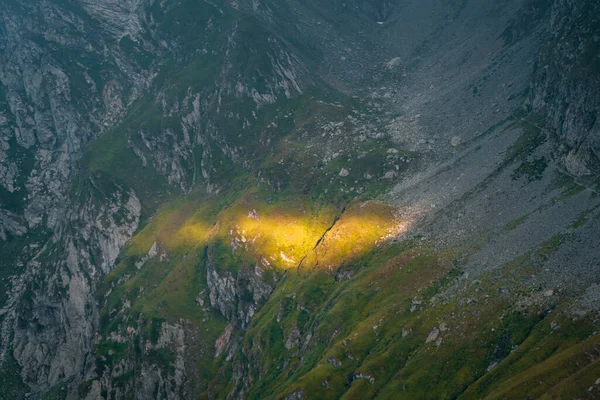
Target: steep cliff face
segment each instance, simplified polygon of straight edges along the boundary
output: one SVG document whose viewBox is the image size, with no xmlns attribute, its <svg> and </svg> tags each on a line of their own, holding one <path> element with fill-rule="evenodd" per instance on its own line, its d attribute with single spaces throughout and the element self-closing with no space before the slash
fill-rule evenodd
<svg viewBox="0 0 600 400">
<path fill-rule="evenodd" d="M 98 323 L 98 316 L 93 292 L 96 280 L 111 269 L 121 248 L 138 228 L 141 206 L 134 193 L 116 190 L 108 197 L 101 196 L 87 198 L 79 208 L 68 213 L 68 224 L 46 244 L 27 265 L 26 273 L 14 281 L 10 301 L 6 306 L 10 311 L 4 316 L 3 326 L 4 340 L 4 357 L 10 349 L 11 354 L 22 367 L 21 372 L 24 381 L 36 391 L 47 389 L 66 379 L 81 376 L 85 371 Z"/>
<path fill-rule="evenodd" d="M 530 105 L 534 111 L 546 116 L 549 124 L 557 134 L 559 147 L 558 151 L 563 160 L 564 168 L 569 174 L 588 181 L 597 179 L 600 168 L 600 126 L 598 121 L 600 82 L 600 24 L 599 17 L 600 5 L 592 1 L 555 1 L 552 7 L 547 37 L 540 55 L 534 78 Z"/>
<path fill-rule="evenodd" d="M 121 49 L 118 41 L 112 40 L 104 30 L 105 24 L 90 19 L 78 3 L 55 4 L 49 1 L 34 5 L 27 2 L 11 2 L 3 10 L 1 78 L 3 86 L 2 97 L 2 173 L 3 207 L 21 215 L 22 224 L 32 229 L 39 226 L 52 231 L 58 227 L 65 211 L 65 193 L 76 169 L 76 164 L 87 143 L 120 118 L 125 110 L 150 83 L 149 73 L 141 69 L 137 62 Z"/>
<path fill-rule="evenodd" d="M 120 249 L 138 227 L 141 207 L 135 193 L 91 178 L 73 189 L 80 159 L 88 143 L 109 129 L 122 118 L 126 110 L 152 83 L 151 64 L 143 64 L 115 36 L 114 23 L 136 39 L 147 31 L 133 16 L 142 7 L 129 7 L 126 20 L 104 19 L 92 10 L 110 9 L 110 3 L 48 2 L 33 3 L 16 1 L 7 3 L 1 12 L 0 89 L 1 150 L 0 157 L 0 222 L 3 276 L 17 275 L 3 281 L 2 361 L 9 362 L 13 359 L 20 365 L 22 379 L 34 392 L 46 390 L 60 382 L 82 376 L 88 363 L 98 319 L 93 292 L 96 280 L 111 269 Z"/>
<path fill-rule="evenodd" d="M 563 372 L 552 375 L 552 389 L 575 394 L 574 381 L 594 395 L 599 389 L 593 363 L 598 352 L 598 251 L 593 241 L 598 228 L 598 200 L 560 172 L 565 171 L 590 187 L 598 173 L 598 31 L 596 2 L 532 1 L 270 1 L 45 1 L 35 4 L 12 0 L 0 13 L 0 295 L 2 375 L 0 386 L 11 399 L 29 396 L 96 399 L 175 399 L 196 397 L 271 398 L 408 397 L 482 397 L 496 392 L 508 397 L 547 393 L 537 378 L 559 363 Z"/>
</svg>

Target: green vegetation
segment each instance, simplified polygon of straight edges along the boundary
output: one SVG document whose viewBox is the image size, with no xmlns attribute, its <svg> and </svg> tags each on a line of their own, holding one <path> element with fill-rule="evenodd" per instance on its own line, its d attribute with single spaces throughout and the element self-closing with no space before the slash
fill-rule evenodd
<svg viewBox="0 0 600 400">
<path fill-rule="evenodd" d="M 560 199 L 564 201 L 571 197 L 581 193 L 586 190 L 585 186 L 578 184 L 572 179 L 571 179 L 565 188 Z"/>
<path fill-rule="evenodd" d="M 2 390 L 1 398 L 20 400 L 25 399 L 28 392 L 28 388 L 22 381 L 20 375 L 20 368 L 17 362 L 12 355 L 12 351 L 10 351 L 0 370 L 0 386 Z"/>
<path fill-rule="evenodd" d="M 503 231 L 510 231 L 514 229 L 526 221 L 529 216 L 530 215 L 525 215 L 523 216 L 518 218 L 510 222 L 504 227 L 503 226 Z"/>
<path fill-rule="evenodd" d="M 448 292 L 459 273 L 448 261 L 453 255 L 432 253 L 428 248 L 412 244 L 384 246 L 349 266 L 354 277 L 347 281 L 337 281 L 334 275 L 319 270 L 304 274 L 288 274 L 256 318 L 246 334 L 240 358 L 258 360 L 246 373 L 263 377 L 253 387 L 247 398 L 282 398 L 297 390 L 303 390 L 308 397 L 329 398 L 484 398 L 518 398 L 546 393 L 553 385 L 567 385 L 584 364 L 592 367 L 593 358 L 586 358 L 585 354 L 600 351 L 600 335 L 593 335 L 595 324 L 591 319 L 571 322 L 568 311 L 542 306 L 537 309 L 522 309 L 497 293 L 502 284 L 495 279 L 487 280 L 456 297 Z M 550 241 L 538 251 L 540 256 L 557 247 L 560 238 Z M 551 372 L 553 377 L 540 386 L 538 377 Z M 299 332 L 299 341 L 289 341 L 292 332 Z M 225 384 L 223 395 L 234 388 Z"/>
<path fill-rule="evenodd" d="M 533 154 L 536 149 L 547 141 L 547 134 L 541 126 L 542 122 L 539 118 L 532 116 L 524 118 L 520 118 L 508 127 L 510 128 L 521 127 L 524 133 L 519 138 L 507 152 L 505 156 L 504 164 L 507 165 L 515 161 L 526 162 L 529 157 Z"/>
<path fill-rule="evenodd" d="M 523 176 L 527 177 L 528 182 L 530 182 L 542 179 L 543 175 L 545 171 L 548 166 L 548 162 L 545 157 L 536 158 L 531 161 L 525 161 L 513 172 L 512 178 L 516 180 Z"/>
<path fill-rule="evenodd" d="M 589 209 L 591 210 L 586 210 L 581 213 L 577 218 L 576 220 L 572 222 L 570 226 L 574 229 L 577 229 L 583 226 L 588 222 L 589 218 L 596 210 L 597 209 Z"/>
<path fill-rule="evenodd" d="M 21 173 L 17 175 L 14 184 L 14 191 L 10 192 L 2 186 L 0 186 L 0 204 L 7 209 L 12 211 L 17 214 L 23 212 L 25 205 L 25 200 L 27 192 L 25 186 L 27 178 L 33 170 L 34 164 L 34 154 L 32 150 L 21 147 L 17 142 L 14 136 L 8 142 L 10 147 L 6 153 L 8 159 L 13 161 Z"/>
</svg>

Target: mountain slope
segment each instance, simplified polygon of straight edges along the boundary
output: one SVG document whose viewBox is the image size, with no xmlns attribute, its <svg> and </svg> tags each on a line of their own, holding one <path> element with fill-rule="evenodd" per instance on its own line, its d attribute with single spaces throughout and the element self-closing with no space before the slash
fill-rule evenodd
<svg viewBox="0 0 600 400">
<path fill-rule="evenodd" d="M 47 1 L 37 8 L 15 0 L 3 11 L 1 79 L 3 83 L 0 231 L 5 292 L 2 311 L 3 396 L 10 398 L 287 398 L 519 398 L 551 396 L 586 398 L 598 397 L 598 251 L 594 242 L 598 232 L 596 95 L 594 2 L 534 1 L 328 1 L 186 1 L 178 2 Z"/>
</svg>

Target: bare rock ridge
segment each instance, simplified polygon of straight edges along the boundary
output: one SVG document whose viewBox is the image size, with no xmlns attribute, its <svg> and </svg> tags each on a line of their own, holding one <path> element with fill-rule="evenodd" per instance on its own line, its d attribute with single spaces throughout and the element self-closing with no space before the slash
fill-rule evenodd
<svg viewBox="0 0 600 400">
<path fill-rule="evenodd" d="M 600 5 L 594 0 L 420 0 L 213 0 L 98 0 L 10 0 L 0 11 L 0 399 L 50 398 L 95 399 L 277 398 L 286 399 L 362 397 L 367 398 L 432 398 L 539 397 L 552 391 L 563 398 L 600 396 L 599 369 L 600 255 L 600 201 L 597 195 L 600 173 Z M 538 378 L 551 369 L 556 372 L 546 388 Z"/>
</svg>

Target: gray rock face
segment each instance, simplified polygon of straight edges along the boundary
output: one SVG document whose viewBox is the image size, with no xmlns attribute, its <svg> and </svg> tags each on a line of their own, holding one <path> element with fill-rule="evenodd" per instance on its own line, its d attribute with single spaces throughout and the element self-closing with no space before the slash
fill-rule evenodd
<svg viewBox="0 0 600 400">
<path fill-rule="evenodd" d="M 294 327 L 288 334 L 284 345 L 287 350 L 289 350 L 299 345 L 300 344 L 301 334 L 300 330 L 298 328 Z M 338 367 L 342 364 L 334 358 L 335 362 L 330 361 L 332 360 L 330 357 L 329 362 L 331 363 Z"/>
<path fill-rule="evenodd" d="M 7 255 L 2 268 L 21 268 L 21 274 L 13 278 L 2 298 L 6 312 L 2 321 L 1 342 L 2 361 L 10 351 L 20 366 L 23 379 L 34 391 L 45 390 L 59 382 L 84 375 L 87 367 L 87 355 L 92 351 L 98 316 L 94 296 L 96 279 L 111 270 L 121 248 L 138 227 L 141 205 L 135 194 L 126 189 L 115 188 L 106 194 L 93 179 L 84 184 L 77 197 L 69 196 L 69 189 L 78 172 L 78 164 L 87 144 L 120 120 L 128 107 L 151 83 L 151 73 L 141 68 L 132 54 L 126 54 L 113 39 L 117 32 L 140 36 L 144 29 L 136 16 L 141 9 L 141 4 L 63 2 L 43 1 L 35 4 L 16 0 L 0 10 L 0 81 L 2 85 L 0 92 L 0 247 L 17 240 L 30 250 Z"/>
<path fill-rule="evenodd" d="M 102 26 L 85 19 L 79 4 L 57 4 L 43 1 L 39 7 L 26 2 L 15 2 L 2 9 L 0 16 L 3 22 L 3 29 L 0 35 L 0 80 L 4 88 L 0 96 L 0 185 L 19 202 L 20 219 L 31 229 L 39 227 L 55 231 L 64 218 L 66 191 L 76 170 L 76 165 L 87 143 L 121 118 L 125 109 L 150 82 L 149 73 L 136 71 L 138 62 L 125 55 L 116 43 L 106 41 L 108 35 Z M 103 66 L 98 65 L 104 59 Z"/>
<path fill-rule="evenodd" d="M 227 271 L 221 275 L 215 270 L 213 265 L 209 262 L 207 272 L 207 284 L 209 288 L 209 295 L 211 306 L 218 310 L 222 315 L 229 319 L 234 318 L 234 309 L 237 304 L 237 295 L 235 285 L 235 280 L 230 272 Z"/>
<path fill-rule="evenodd" d="M 356 14 L 360 16 L 366 16 L 380 22 L 385 21 L 390 15 L 396 5 L 394 1 L 386 0 L 376 0 L 372 1 L 364 0 L 338 1 L 340 0 L 329 0 L 323 3 L 330 3 L 336 10 L 349 13 Z"/>
<path fill-rule="evenodd" d="M 598 117 L 600 113 L 600 55 L 600 3 L 593 1 L 581 1 L 555 0 L 552 6 L 547 38 L 542 49 L 534 76 L 530 105 L 534 111 L 547 117 L 547 122 L 559 137 L 558 149 L 562 156 L 564 168 L 571 174 L 577 177 L 596 176 L 600 173 L 600 123 Z"/>
<path fill-rule="evenodd" d="M 22 236 L 27 232 L 27 228 L 23 226 L 19 216 L 14 214 L 9 211 L 5 210 L 0 210 L 0 240 L 7 241 L 7 235 L 16 236 Z"/>
<path fill-rule="evenodd" d="M 87 144 L 120 119 L 127 108 L 150 83 L 149 73 L 140 70 L 135 59 L 128 58 L 110 37 L 105 25 L 90 21 L 79 3 L 44 1 L 38 4 L 16 1 L 0 9 L 0 80 L 3 88 L 0 92 L 0 227 L 0 241 L 20 240 L 25 244 L 30 243 L 32 252 L 18 254 L 11 264 L 23 266 L 24 272 L 12 280 L 10 290 L 4 298 L 6 313 L 2 322 L 2 360 L 10 352 L 20 365 L 23 379 L 34 391 L 45 390 L 61 381 L 83 375 L 86 369 L 86 359 L 92 348 L 98 318 L 94 295 L 96 279 L 110 270 L 121 248 L 137 228 L 142 207 L 135 193 L 118 188 L 108 195 L 92 195 L 92 181 L 76 200 L 68 197 L 68 191 L 77 172 L 77 166 Z"/>
<path fill-rule="evenodd" d="M 139 352 L 145 357 L 140 366 L 136 364 L 135 360 L 129 359 L 123 359 L 100 377 L 93 380 L 86 398 L 95 398 L 98 389 L 112 393 L 115 399 L 122 399 L 127 398 L 126 388 L 132 393 L 135 399 L 143 400 L 148 399 L 164 399 L 171 400 L 176 399 L 189 398 L 191 389 L 195 383 L 190 380 L 189 372 L 195 370 L 197 360 L 187 354 L 190 338 L 200 334 L 196 328 L 191 328 L 189 322 L 183 320 L 175 324 L 161 323 L 158 328 L 158 334 L 155 340 L 140 339 L 139 345 Z M 112 339 L 115 343 L 129 344 L 141 328 L 129 326 L 123 333 L 114 335 Z M 125 376 L 130 375 L 136 370 L 140 370 L 133 379 L 127 380 L 122 384 L 115 384 L 115 380 L 121 379 Z M 192 377 L 197 381 L 198 377 Z"/>
<path fill-rule="evenodd" d="M 110 0 L 93 1 L 87 0 L 79 0 L 86 12 L 100 23 L 108 34 L 119 40 L 125 36 L 129 36 L 134 40 L 138 40 L 144 29 L 145 21 L 143 20 L 146 14 L 144 9 L 150 2 L 146 0 L 124 0 L 126 1 Z"/>
<path fill-rule="evenodd" d="M 262 269 L 258 266 L 252 269 L 248 268 L 240 269 L 235 277 L 229 270 L 219 271 L 218 266 L 214 264 L 213 250 L 209 248 L 207 258 L 207 283 L 209 290 L 209 295 L 211 306 L 216 309 L 225 317 L 232 322 L 239 325 L 243 330 L 247 327 L 254 315 L 268 299 L 270 295 L 273 291 L 277 282 L 268 283 L 263 280 L 261 275 Z"/>
<path fill-rule="evenodd" d="M 26 273 L 16 279 L 6 307 L 9 311 L 2 324 L 2 354 L 6 355 L 10 345 L 13 349 L 13 356 L 22 367 L 22 378 L 35 390 L 43 390 L 68 377 L 81 375 L 85 370 L 86 355 L 91 351 L 98 322 L 95 298 L 95 278 L 109 271 L 122 247 L 138 227 L 141 205 L 134 193 L 115 192 L 111 198 L 94 199 L 90 198 L 80 208 L 69 213 L 69 226 L 60 232 L 29 262 Z M 53 258 L 53 252 L 59 250 L 60 255 Z"/>
<path fill-rule="evenodd" d="M 141 388 L 136 394 L 136 399 L 176 399 L 185 397 L 183 391 L 186 378 L 185 373 L 185 330 L 183 326 L 179 325 L 162 324 L 161 331 L 157 343 L 154 345 L 146 343 L 146 352 L 153 351 L 161 351 L 174 352 L 175 358 L 172 365 L 174 367 L 169 375 L 163 376 L 165 371 L 153 365 L 144 365 L 135 387 Z"/>
</svg>

